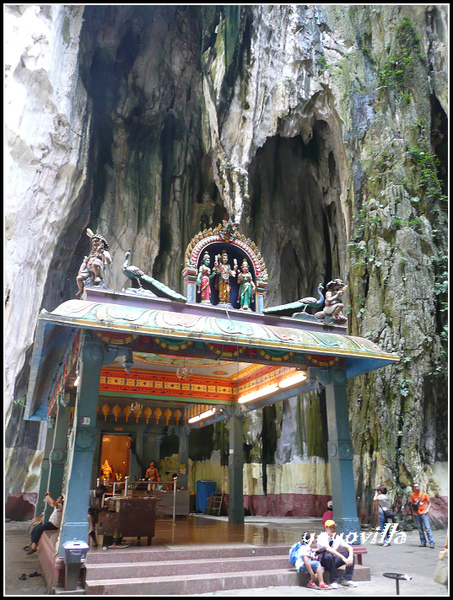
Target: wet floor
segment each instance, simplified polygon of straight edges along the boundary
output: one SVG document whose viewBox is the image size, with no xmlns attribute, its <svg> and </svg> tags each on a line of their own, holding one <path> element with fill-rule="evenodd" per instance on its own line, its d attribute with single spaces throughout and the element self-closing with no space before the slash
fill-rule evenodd
<svg viewBox="0 0 453 600">
<path fill-rule="evenodd" d="M 266 518 L 255 517 L 244 524 L 230 524 L 227 516 L 223 519 L 206 516 L 198 516 L 194 515 L 175 519 L 159 520 L 155 522 L 155 534 L 152 540 L 152 546 L 177 545 L 229 544 L 244 543 L 254 545 L 285 545 L 290 546 L 300 539 L 301 531 L 313 531 L 317 533 L 322 531 L 322 519 L 293 520 L 284 518 L 278 523 L 267 523 Z M 137 538 L 129 538 L 125 537 L 123 542 L 133 546 L 137 545 Z M 146 538 L 139 541 L 141 546 L 146 546 Z M 98 549 L 101 547 L 102 541 L 100 538 Z"/>
<path fill-rule="evenodd" d="M 291 544 L 296 532 L 269 528 L 252 524 L 231 524 L 226 521 L 222 521 L 193 516 L 182 520 L 176 520 L 174 526 L 172 521 L 156 523 L 155 535 L 152 541 L 152 545 L 168 544 L 170 539 L 172 544 L 184 545 L 189 544 L 208 544 L 245 543 L 255 545 L 270 545 Z"/>
</svg>

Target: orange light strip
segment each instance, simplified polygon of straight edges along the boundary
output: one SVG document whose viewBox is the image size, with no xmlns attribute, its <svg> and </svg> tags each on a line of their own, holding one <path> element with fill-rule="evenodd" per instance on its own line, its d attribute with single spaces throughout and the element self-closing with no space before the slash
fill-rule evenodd
<svg viewBox="0 0 453 600">
<path fill-rule="evenodd" d="M 254 390 L 246 394 L 242 395 L 238 398 L 238 402 L 241 404 L 247 403 L 274 393 L 281 389 L 285 389 L 293 387 L 306 380 L 306 373 L 302 371 L 295 371 L 290 376 L 278 380 L 277 382 L 271 383 L 265 386 Z"/>
</svg>

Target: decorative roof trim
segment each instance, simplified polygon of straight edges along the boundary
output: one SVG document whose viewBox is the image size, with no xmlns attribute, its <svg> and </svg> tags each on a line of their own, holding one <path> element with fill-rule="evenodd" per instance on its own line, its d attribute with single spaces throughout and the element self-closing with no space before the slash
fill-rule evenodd
<svg viewBox="0 0 453 600">
<path fill-rule="evenodd" d="M 238 345 L 264 349 L 324 355 L 360 358 L 373 358 L 388 363 L 398 362 L 398 356 L 383 351 L 370 340 L 353 336 L 330 333 L 309 331 L 298 328 L 282 327 L 261 323 L 242 321 L 217 317 L 178 313 L 141 307 L 135 307 L 99 302 L 91 302 L 79 300 L 70 300 L 57 307 L 51 314 L 43 310 L 39 319 L 57 324 L 100 331 L 108 331 L 164 337 L 170 339 L 188 339 L 206 342 Z"/>
</svg>

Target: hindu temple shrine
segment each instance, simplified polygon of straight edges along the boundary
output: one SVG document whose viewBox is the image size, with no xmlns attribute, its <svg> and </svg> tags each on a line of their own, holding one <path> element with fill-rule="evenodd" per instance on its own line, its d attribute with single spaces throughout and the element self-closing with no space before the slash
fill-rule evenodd
<svg viewBox="0 0 453 600">
<path fill-rule="evenodd" d="M 103 270 L 110 267 L 106 239 L 90 230 L 92 248 L 80 294 L 49 312 L 41 311 L 33 358 L 26 412 L 27 420 L 47 420 L 48 432 L 41 473 L 39 498 L 46 489 L 57 495 L 61 489 L 66 498 L 58 545 L 59 553 L 70 539 L 87 540 L 88 530 L 87 516 L 89 490 L 104 482 L 107 488 L 106 501 L 136 498 L 133 511 L 152 510 L 152 520 L 164 515 L 185 516 L 197 509 L 197 494 L 206 495 L 206 489 L 191 477 L 189 454 L 190 436 L 200 440 L 204 428 L 219 421 L 228 422 L 228 457 L 227 476 L 217 488 L 230 524 L 244 523 L 244 478 L 243 419 L 247 413 L 322 387 L 326 389 L 330 480 L 336 520 L 345 531 L 359 530 L 355 498 L 352 445 L 349 430 L 347 385 L 348 379 L 398 361 L 397 355 L 384 352 L 369 340 L 348 335 L 344 323 L 319 313 L 329 295 L 297 301 L 288 305 L 264 308 L 264 299 L 268 278 L 264 261 L 255 243 L 241 235 L 232 222 L 223 222 L 216 228 L 202 231 L 188 243 L 182 275 L 184 295 L 172 290 L 131 264 L 130 251 L 125 255 L 122 268 L 128 287 L 119 292 L 104 286 Z M 178 455 L 176 472 L 161 474 L 160 481 L 151 485 L 144 474 L 152 460 L 159 466 L 160 448 L 171 436 Z M 144 528 L 144 515 L 139 515 L 138 522 L 122 524 L 122 534 L 152 538 L 152 530 Z M 164 495 L 169 483 L 177 488 L 171 501 Z M 109 530 L 104 527 L 105 534 L 115 535 L 115 523 Z M 89 265 L 98 260 L 98 270 Z M 315 315 L 309 308 L 317 304 Z"/>
</svg>

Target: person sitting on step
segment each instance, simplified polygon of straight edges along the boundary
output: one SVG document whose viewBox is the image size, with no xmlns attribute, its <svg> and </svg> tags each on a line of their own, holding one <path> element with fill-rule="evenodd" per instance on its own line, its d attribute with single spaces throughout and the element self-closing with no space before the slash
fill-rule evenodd
<svg viewBox="0 0 453 600">
<path fill-rule="evenodd" d="M 344 575 L 341 580 L 341 585 L 355 587 L 357 586 L 352 580 L 354 569 L 354 557 L 352 545 L 346 543 L 341 536 L 336 535 L 336 523 L 332 520 L 325 521 L 325 531 L 318 536 L 317 545 L 318 560 L 320 560 L 321 564 L 330 575 L 330 584 L 333 589 L 338 588 L 339 574 L 338 576 L 337 568 L 345 564 L 346 570 Z"/>
<path fill-rule="evenodd" d="M 310 577 L 307 587 L 315 589 L 331 589 L 323 580 L 323 568 L 320 563 L 312 546 L 316 535 L 305 532 L 302 535 L 302 541 L 294 543 L 289 552 L 289 562 L 296 567 L 297 571 L 303 574 L 308 574 Z"/>
<path fill-rule="evenodd" d="M 62 517 L 64 500 L 64 496 L 60 495 L 56 500 L 53 500 L 48 491 L 44 496 L 44 501 L 54 508 L 54 509 L 50 516 L 48 521 L 42 522 L 32 529 L 31 534 L 31 543 L 29 547 L 25 547 L 27 554 L 31 554 L 37 551 L 37 546 L 42 534 L 46 530 L 58 530 L 60 526 Z"/>
</svg>

